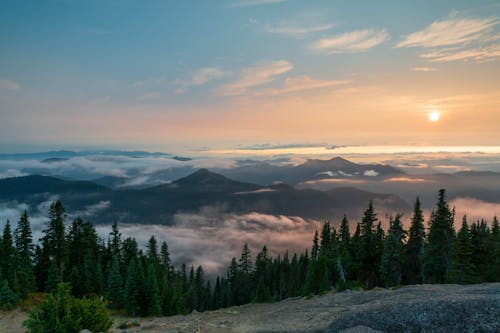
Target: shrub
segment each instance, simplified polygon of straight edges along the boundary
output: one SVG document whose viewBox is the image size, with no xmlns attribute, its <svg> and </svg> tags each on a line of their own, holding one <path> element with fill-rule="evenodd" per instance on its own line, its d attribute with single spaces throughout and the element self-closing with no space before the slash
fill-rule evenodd
<svg viewBox="0 0 500 333">
<path fill-rule="evenodd" d="M 17 294 L 9 288 L 8 284 L 5 280 L 0 290 L 0 308 L 3 310 L 10 310 L 14 308 L 17 304 L 19 299 Z"/>
<path fill-rule="evenodd" d="M 70 291 L 70 286 L 61 282 L 54 293 L 48 295 L 46 301 L 37 309 L 31 312 L 27 320 L 23 324 L 27 329 L 27 333 L 63 333 L 78 332 L 84 329 L 88 329 L 94 332 L 107 332 L 113 323 L 106 308 L 106 304 L 96 297 L 80 299 L 71 296 Z"/>
</svg>

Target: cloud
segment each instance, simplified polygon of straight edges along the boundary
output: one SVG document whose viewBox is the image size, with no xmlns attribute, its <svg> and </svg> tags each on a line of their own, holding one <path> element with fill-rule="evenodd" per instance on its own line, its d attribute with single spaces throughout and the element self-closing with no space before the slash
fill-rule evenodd
<svg viewBox="0 0 500 333">
<path fill-rule="evenodd" d="M 7 178 L 15 177 L 19 177 L 28 175 L 28 174 L 19 170 L 15 169 L 7 169 L 6 171 L 2 172 L 0 172 L 0 179 Z"/>
<path fill-rule="evenodd" d="M 384 42 L 389 36 L 385 29 L 380 30 L 368 29 L 363 30 L 358 30 L 341 34 L 328 38 L 321 39 L 313 43 L 310 47 L 315 51 L 330 54 L 352 52 L 363 52 Z"/>
<path fill-rule="evenodd" d="M 111 202 L 109 201 L 99 201 L 98 203 L 86 206 L 84 210 L 79 211 L 75 211 L 75 212 L 71 214 L 71 216 L 84 218 L 89 217 L 95 216 L 97 214 L 107 209 L 111 206 Z"/>
<path fill-rule="evenodd" d="M 0 78 L 0 90 L 11 91 L 16 92 L 21 90 L 21 86 L 17 83 L 11 80 L 3 78 Z"/>
<path fill-rule="evenodd" d="M 475 48 L 459 49 L 461 50 L 453 49 L 449 49 L 434 51 L 426 53 L 419 55 L 423 58 L 427 59 L 432 62 L 440 62 L 463 61 L 469 61 L 482 62 L 500 59 L 500 44 L 496 44 L 483 47 Z"/>
<path fill-rule="evenodd" d="M 257 96 L 270 96 L 288 94 L 303 91 L 313 90 L 332 87 L 342 85 L 352 82 L 348 80 L 322 80 L 311 78 L 307 76 L 298 76 L 296 77 L 291 77 L 284 79 L 283 86 L 277 89 L 271 89 L 258 91 L 254 94 Z"/>
<path fill-rule="evenodd" d="M 244 69 L 241 73 L 239 79 L 230 83 L 224 85 L 219 88 L 218 93 L 223 96 L 235 96 L 244 94 L 251 88 L 263 85 L 272 82 L 276 76 L 286 73 L 293 69 L 293 65 L 289 62 L 285 60 L 278 60 L 280 61 L 265 62 L 261 62 L 253 66 Z"/>
<path fill-rule="evenodd" d="M 365 170 L 363 174 L 365 176 L 371 177 L 375 177 L 379 175 L 379 173 L 374 170 Z"/>
<path fill-rule="evenodd" d="M 478 18 L 456 18 L 457 13 L 452 13 L 447 19 L 436 21 L 424 29 L 406 36 L 401 42 L 396 45 L 397 48 L 408 47 L 433 48 L 431 50 L 420 55 L 421 58 L 427 59 L 432 62 L 470 61 L 482 62 L 500 59 L 500 44 L 494 44 L 499 38 L 500 34 L 492 32 L 494 28 L 500 21 L 496 17 Z"/>
<path fill-rule="evenodd" d="M 481 19 L 467 18 L 456 18 L 452 17 L 448 19 L 434 22 L 424 29 L 407 35 L 401 42 L 395 46 L 399 48 L 404 47 L 437 47 L 464 44 L 483 39 L 485 33 L 490 31 L 499 21 L 495 17 L 490 17 Z"/>
<path fill-rule="evenodd" d="M 459 197 L 454 199 L 449 202 L 450 207 L 455 207 L 456 211 L 455 224 L 458 229 L 461 225 L 462 216 L 466 214 L 468 219 L 469 225 L 473 222 L 483 219 L 485 219 L 491 222 L 494 216 L 500 217 L 500 203 L 488 202 L 472 198 L 463 197 Z"/>
<path fill-rule="evenodd" d="M 317 32 L 325 31 L 331 29 L 335 25 L 330 23 L 331 24 L 322 24 L 306 26 L 301 26 L 293 25 L 289 24 L 273 25 L 266 26 L 265 30 L 270 33 L 277 34 L 281 34 L 295 36 L 301 36 L 312 33 Z"/>
<path fill-rule="evenodd" d="M 190 80 L 186 81 L 187 80 L 176 80 L 175 83 L 178 87 L 175 91 L 176 94 L 180 94 L 185 92 L 189 87 L 203 85 L 211 81 L 222 78 L 226 75 L 226 72 L 216 67 L 208 67 L 202 68 L 194 72 Z"/>
<path fill-rule="evenodd" d="M 287 1 L 288 0 L 240 0 L 235 2 L 234 2 L 230 5 L 234 7 L 244 7 L 262 5 L 279 3 Z"/>
<path fill-rule="evenodd" d="M 410 71 L 421 72 L 432 72 L 437 71 L 437 69 L 432 67 L 412 67 L 411 66 Z"/>
<path fill-rule="evenodd" d="M 301 252 L 310 247 L 314 231 L 320 228 L 322 223 L 315 220 L 306 220 L 300 217 L 252 213 L 239 215 L 225 212 L 223 207 L 205 207 L 197 213 L 190 214 L 186 213 L 176 214 L 174 218 L 175 224 L 171 226 L 155 225 L 142 225 L 120 224 L 119 227 L 123 237 L 135 237 L 138 241 L 139 245 L 144 247 L 151 235 L 155 235 L 159 242 L 166 241 L 169 246 L 173 262 L 177 265 L 185 263 L 189 266 L 202 265 L 209 275 L 222 274 L 233 256 L 239 258 L 243 244 L 247 242 L 252 252 L 254 258 L 264 245 L 268 246 L 269 252 L 273 255 L 282 254 L 288 249 L 290 253 Z M 101 237 L 107 237 L 111 227 L 100 225 L 96 227 Z"/>
<path fill-rule="evenodd" d="M 385 182 L 392 182 L 411 183 L 421 183 L 426 182 L 428 181 L 422 178 L 404 177 L 391 177 L 393 178 L 389 178 L 382 181 Z"/>
</svg>

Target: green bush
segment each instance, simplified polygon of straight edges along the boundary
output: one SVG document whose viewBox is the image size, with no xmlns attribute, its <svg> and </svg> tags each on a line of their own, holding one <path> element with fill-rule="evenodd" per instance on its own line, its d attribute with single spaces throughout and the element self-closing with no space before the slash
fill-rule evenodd
<svg viewBox="0 0 500 333">
<path fill-rule="evenodd" d="M 10 310 L 14 308 L 17 304 L 19 299 L 17 294 L 9 288 L 8 284 L 5 280 L 0 290 L 0 308 L 3 310 Z"/>
<path fill-rule="evenodd" d="M 55 293 L 49 294 L 46 300 L 41 306 L 30 313 L 29 317 L 23 324 L 27 329 L 27 333 L 67 333 L 78 332 L 83 329 L 88 329 L 94 332 L 107 332 L 113 324 L 106 307 L 106 304 L 95 297 L 79 299 L 70 295 L 70 286 L 60 282 Z"/>
</svg>

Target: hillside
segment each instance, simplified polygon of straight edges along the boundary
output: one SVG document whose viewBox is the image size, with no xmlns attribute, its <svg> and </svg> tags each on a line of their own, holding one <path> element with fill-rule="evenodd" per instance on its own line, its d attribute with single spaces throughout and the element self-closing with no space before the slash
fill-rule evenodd
<svg viewBox="0 0 500 333">
<path fill-rule="evenodd" d="M 247 332 L 332 332 L 355 333 L 398 332 L 498 332 L 500 328 L 498 317 L 500 310 L 500 283 L 462 286 L 458 285 L 422 285 L 408 286 L 395 290 L 347 291 L 316 296 L 309 299 L 303 298 L 289 299 L 275 304 L 253 304 L 182 316 L 155 318 L 135 318 L 142 326 L 124 330 L 115 328 L 121 323 L 132 318 L 115 317 L 115 327 L 113 331 L 122 333 L 129 332 L 145 333 L 174 332 L 230 333 Z M 8 313 L 0 313 L 0 332 L 23 333 L 21 322 L 26 318 L 26 314 L 18 310 Z"/>
<path fill-rule="evenodd" d="M 275 304 L 252 304 L 209 312 L 164 318 L 140 319 L 141 327 L 132 329 L 133 332 L 200 332 L 204 333 L 245 332 L 251 333 L 278 332 L 334 332 L 353 333 L 400 332 L 498 332 L 500 328 L 498 317 L 500 310 L 500 283 L 467 286 L 453 285 L 423 285 L 407 286 L 396 290 L 346 291 L 338 293 L 330 293 L 309 299 L 303 298 L 289 299 Z"/>
</svg>

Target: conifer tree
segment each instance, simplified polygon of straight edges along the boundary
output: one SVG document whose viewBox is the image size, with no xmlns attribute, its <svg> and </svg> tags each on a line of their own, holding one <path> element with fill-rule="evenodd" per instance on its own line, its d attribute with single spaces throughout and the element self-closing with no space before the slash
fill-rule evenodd
<svg viewBox="0 0 500 333">
<path fill-rule="evenodd" d="M 500 281 L 500 228 L 498 220 L 496 216 L 494 216 L 491 229 L 490 240 L 492 252 L 492 258 L 491 263 L 488 270 L 487 279 L 490 282 L 496 282 Z"/>
<path fill-rule="evenodd" d="M 395 286 L 401 284 L 402 280 L 403 250 L 404 240 L 406 236 L 401 224 L 401 216 L 398 214 L 395 219 L 390 221 L 390 228 L 385 242 L 383 254 L 381 260 L 381 266 L 380 268 L 382 284 L 387 287 Z"/>
<path fill-rule="evenodd" d="M 457 236 L 454 257 L 451 267 L 446 273 L 445 280 L 448 283 L 456 283 L 463 284 L 478 282 L 478 275 L 473 264 L 472 259 L 473 251 L 471 237 L 466 216 L 464 215 L 461 228 Z"/>
<path fill-rule="evenodd" d="M 112 256 L 111 264 L 109 269 L 106 293 L 109 300 L 109 304 L 110 308 L 117 309 L 121 308 L 123 305 L 123 298 L 124 294 L 122 278 L 120 271 L 119 262 L 118 258 L 116 256 Z"/>
<path fill-rule="evenodd" d="M 127 275 L 125 285 L 125 296 L 124 294 L 125 307 L 129 315 L 134 316 L 140 314 L 140 285 L 136 259 L 132 258 L 129 263 L 127 271 Z"/>
<path fill-rule="evenodd" d="M 62 281 L 55 259 L 54 259 L 51 264 L 48 272 L 48 276 L 46 282 L 45 291 L 49 293 L 55 292 L 58 288 L 58 284 L 62 282 Z"/>
<path fill-rule="evenodd" d="M 19 296 L 22 298 L 26 298 L 29 292 L 35 291 L 35 276 L 32 261 L 34 245 L 33 246 L 32 233 L 26 209 L 19 220 L 18 225 L 15 231 L 16 248 L 18 257 L 18 264 L 16 268 L 19 288 Z"/>
<path fill-rule="evenodd" d="M 376 285 L 378 277 L 378 273 L 380 262 L 380 258 L 377 247 L 379 246 L 378 241 L 378 235 L 374 229 L 374 225 L 378 220 L 378 219 L 374 210 L 372 201 L 370 201 L 369 206 L 365 212 L 360 225 L 361 233 L 360 237 L 359 260 L 360 266 L 359 279 L 363 284 L 365 289 L 371 289 Z"/>
<path fill-rule="evenodd" d="M 423 280 L 422 277 L 422 257 L 424 249 L 425 235 L 423 214 L 421 208 L 421 204 L 419 198 L 417 197 L 414 207 L 413 215 L 408 235 L 408 241 L 405 247 L 404 264 L 404 279 L 406 284 L 421 284 Z"/>
<path fill-rule="evenodd" d="M 454 216 L 447 203 L 445 197 L 445 189 L 440 189 L 437 208 L 431 215 L 430 226 L 427 241 L 424 248 L 423 261 L 423 279 L 425 283 L 443 283 L 445 278 L 446 273 L 451 267 L 451 263 L 453 256 L 455 242 L 454 221 Z"/>
<path fill-rule="evenodd" d="M 319 239 L 318 235 L 318 231 L 316 230 L 314 235 L 312 248 L 311 251 L 311 260 L 316 260 L 318 255 L 319 249 L 319 242 L 318 244 Z"/>
<path fill-rule="evenodd" d="M 17 259 L 16 250 L 13 245 L 13 241 L 10 223 L 8 219 L 3 231 L 2 239 L 1 260 L 0 264 L 1 264 L 0 270 L 2 271 L 2 276 L 6 279 L 10 289 L 17 293 L 19 287 L 17 277 Z"/>
<path fill-rule="evenodd" d="M 49 211 L 49 216 L 50 220 L 48 223 L 47 228 L 43 231 L 44 235 L 42 238 L 42 248 L 44 252 L 44 256 L 51 258 L 55 263 L 61 277 L 64 276 L 65 265 L 67 260 L 67 249 L 64 224 L 65 214 L 65 210 L 61 202 L 59 200 L 51 204 Z M 46 264 L 48 263 L 45 259 L 42 264 Z"/>
<path fill-rule="evenodd" d="M 150 261 L 148 261 L 146 272 L 145 292 L 146 302 L 146 311 L 147 315 L 155 316 L 159 316 L 161 313 L 161 298 L 155 271 L 154 268 L 154 264 Z"/>
</svg>

